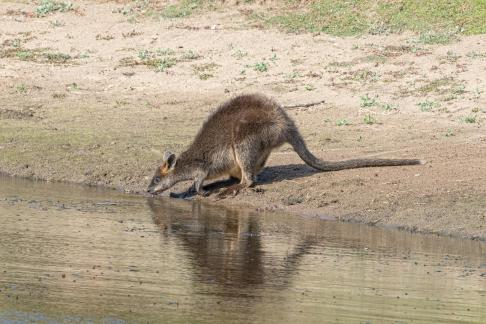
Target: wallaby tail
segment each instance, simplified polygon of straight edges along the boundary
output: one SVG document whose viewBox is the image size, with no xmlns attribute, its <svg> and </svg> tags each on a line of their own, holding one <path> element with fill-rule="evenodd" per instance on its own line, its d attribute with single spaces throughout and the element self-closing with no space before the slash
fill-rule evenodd
<svg viewBox="0 0 486 324">
<path fill-rule="evenodd" d="M 316 157 L 308 150 L 304 141 L 299 132 L 296 130 L 289 133 L 287 140 L 305 163 L 314 168 L 323 171 L 334 171 L 348 169 L 370 167 L 390 166 L 411 165 L 424 164 L 423 161 L 416 159 L 355 159 L 332 162 L 320 160 Z"/>
</svg>

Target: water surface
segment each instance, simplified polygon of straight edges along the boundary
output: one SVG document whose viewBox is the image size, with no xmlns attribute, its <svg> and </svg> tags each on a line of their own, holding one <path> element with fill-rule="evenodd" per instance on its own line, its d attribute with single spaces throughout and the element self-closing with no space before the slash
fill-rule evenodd
<svg viewBox="0 0 486 324">
<path fill-rule="evenodd" d="M 486 245 L 480 242 L 409 233 L 354 224 L 347 224 L 275 213 L 260 213 L 243 209 L 230 209 L 183 200 L 134 197 L 111 191 L 69 185 L 41 183 L 0 177 L 0 323 L 42 322 L 46 323 L 99 322 L 103 323 L 146 322 L 230 322 L 316 323 L 453 322 L 486 323 Z"/>
</svg>

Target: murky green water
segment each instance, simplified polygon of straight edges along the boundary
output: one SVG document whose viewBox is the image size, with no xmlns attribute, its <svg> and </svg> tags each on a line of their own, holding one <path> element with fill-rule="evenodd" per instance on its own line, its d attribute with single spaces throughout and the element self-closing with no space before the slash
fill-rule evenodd
<svg viewBox="0 0 486 324">
<path fill-rule="evenodd" d="M 486 245 L 479 242 L 413 234 L 353 224 L 346 224 L 279 214 L 264 214 L 246 210 L 233 210 L 173 199 L 145 199 L 97 189 L 0 178 L 0 323 L 53 323 L 90 322 L 113 323 L 136 322 L 249 322 L 304 323 L 465 322 L 486 323 Z"/>
</svg>

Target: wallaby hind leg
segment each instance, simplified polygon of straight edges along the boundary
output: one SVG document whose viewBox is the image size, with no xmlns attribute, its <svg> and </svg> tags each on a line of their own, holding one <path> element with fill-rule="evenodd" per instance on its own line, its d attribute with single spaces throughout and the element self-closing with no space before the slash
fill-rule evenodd
<svg viewBox="0 0 486 324">
<path fill-rule="evenodd" d="M 264 167 L 267 160 L 271 152 L 271 150 L 266 150 L 268 151 L 262 153 L 264 154 L 259 158 L 257 166 L 255 172 L 255 176 L 259 176 L 258 175 Z"/>
<path fill-rule="evenodd" d="M 241 180 L 239 184 L 232 185 L 224 190 L 220 193 L 218 195 L 219 198 L 224 198 L 230 195 L 234 195 L 238 194 L 240 190 L 250 187 L 254 184 L 257 171 L 261 168 L 262 162 L 262 157 L 265 152 L 260 151 L 254 147 L 258 145 L 246 144 L 248 145 L 240 145 L 237 147 L 235 147 L 235 152 L 236 162 L 240 168 L 241 172 Z"/>
</svg>

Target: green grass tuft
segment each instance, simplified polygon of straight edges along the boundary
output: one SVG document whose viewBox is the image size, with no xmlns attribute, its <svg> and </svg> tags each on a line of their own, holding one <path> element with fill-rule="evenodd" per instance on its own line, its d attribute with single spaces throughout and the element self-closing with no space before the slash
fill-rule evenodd
<svg viewBox="0 0 486 324">
<path fill-rule="evenodd" d="M 375 116 L 374 118 L 371 114 L 367 114 L 367 116 L 366 114 L 363 120 L 365 124 L 371 125 L 376 123 L 377 122 Z"/>
<path fill-rule="evenodd" d="M 41 17 L 42 17 L 54 12 L 66 12 L 72 10 L 73 10 L 73 4 L 70 2 L 66 2 L 50 0 L 42 0 L 40 4 L 36 9 L 36 14 Z"/>
<path fill-rule="evenodd" d="M 203 1 L 199 0 L 183 0 L 175 4 L 167 6 L 162 12 L 162 17 L 169 18 L 180 18 L 188 16 L 192 14 L 194 10 L 200 7 Z"/>
<path fill-rule="evenodd" d="M 472 114 L 464 117 L 464 122 L 467 123 L 476 123 L 477 121 L 477 116 Z"/>
<path fill-rule="evenodd" d="M 363 107 L 371 107 L 376 105 L 377 104 L 377 100 L 376 97 L 369 97 L 369 95 L 367 94 L 365 95 L 360 97 L 361 101 L 360 106 Z"/>
</svg>

